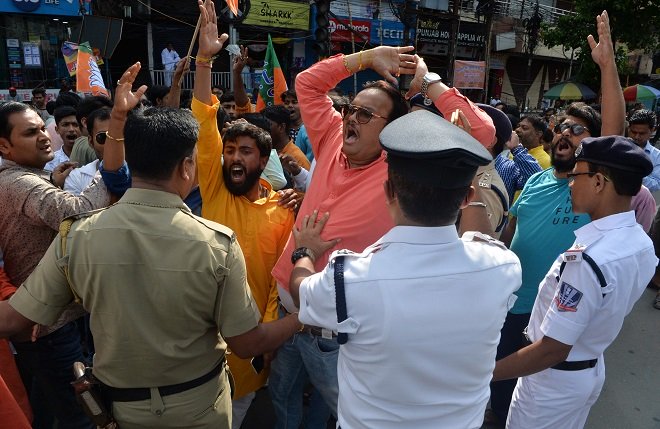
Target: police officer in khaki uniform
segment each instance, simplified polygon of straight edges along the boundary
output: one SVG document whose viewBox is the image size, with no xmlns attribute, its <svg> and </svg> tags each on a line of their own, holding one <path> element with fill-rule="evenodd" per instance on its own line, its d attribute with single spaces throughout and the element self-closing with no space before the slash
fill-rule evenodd
<svg viewBox="0 0 660 429">
<path fill-rule="evenodd" d="M 121 79 L 106 144 L 125 144 L 126 161 L 130 164 L 133 185 L 116 204 L 106 209 L 77 217 L 72 223 L 65 221 L 60 233 L 63 238 L 55 240 L 39 265 L 10 301 L 0 303 L 0 336 L 6 337 L 35 323 L 52 324 L 68 303 L 79 299 L 91 316 L 91 329 L 95 339 L 94 374 L 102 384 L 115 418 L 122 429 L 150 427 L 227 428 L 231 426 L 231 406 L 228 376 L 224 363 L 226 346 L 243 358 L 274 350 L 301 327 L 295 314 L 268 324 L 258 324 L 259 313 L 248 289 L 244 257 L 232 231 L 224 226 L 194 216 L 182 200 L 192 188 L 195 174 L 198 125 L 190 112 L 176 109 L 153 109 L 131 115 L 122 127 L 127 112 L 139 101 L 139 94 L 129 91 L 135 74 Z"/>
</svg>

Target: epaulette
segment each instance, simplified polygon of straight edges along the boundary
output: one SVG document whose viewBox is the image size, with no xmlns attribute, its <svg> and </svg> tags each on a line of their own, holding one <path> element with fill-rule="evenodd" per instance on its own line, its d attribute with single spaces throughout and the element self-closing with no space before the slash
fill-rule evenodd
<svg viewBox="0 0 660 429">
<path fill-rule="evenodd" d="M 504 243 L 486 234 L 476 231 L 470 231 L 463 234 L 462 239 L 466 241 L 480 242 L 487 244 L 494 245 L 502 249 L 506 250 L 508 249 Z"/>
<path fill-rule="evenodd" d="M 195 215 L 191 212 L 187 210 L 182 210 L 182 213 L 188 214 L 194 220 L 212 230 L 220 233 L 224 235 L 231 240 L 231 242 L 236 241 L 236 235 L 232 229 L 224 225 L 218 223 Z"/>
<path fill-rule="evenodd" d="M 381 246 L 382 245 L 378 244 L 367 247 L 364 251 L 359 253 L 346 249 L 337 250 L 331 255 L 330 260 L 331 261 L 340 256 L 343 256 L 351 258 L 359 258 L 364 257 L 370 254 L 381 250 Z"/>
<path fill-rule="evenodd" d="M 490 189 L 492 185 L 492 183 L 493 177 L 491 173 L 487 171 L 486 171 L 481 174 L 481 176 L 478 180 L 478 186 L 482 188 L 485 188 Z"/>
</svg>

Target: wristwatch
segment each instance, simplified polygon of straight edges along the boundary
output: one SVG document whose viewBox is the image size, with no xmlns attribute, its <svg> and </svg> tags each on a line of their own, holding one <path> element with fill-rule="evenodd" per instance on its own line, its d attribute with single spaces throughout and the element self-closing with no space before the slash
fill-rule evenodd
<svg viewBox="0 0 660 429">
<path fill-rule="evenodd" d="M 315 262 L 315 256 L 311 249 L 305 247 L 301 247 L 296 249 L 292 252 L 291 259 L 292 264 L 294 264 L 300 259 L 304 257 L 308 257 L 313 261 L 311 262 Z"/>
<path fill-rule="evenodd" d="M 442 79 L 437 73 L 429 72 L 424 75 L 422 85 L 421 83 L 421 88 L 420 92 L 424 98 L 424 104 L 427 105 L 427 100 L 432 102 L 427 95 L 429 86 L 435 83 L 442 81 Z"/>
</svg>

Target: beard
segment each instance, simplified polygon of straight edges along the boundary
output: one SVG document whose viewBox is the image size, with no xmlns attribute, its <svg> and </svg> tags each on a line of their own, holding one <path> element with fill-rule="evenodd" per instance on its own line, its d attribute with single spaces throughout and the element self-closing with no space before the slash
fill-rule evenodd
<svg viewBox="0 0 660 429">
<path fill-rule="evenodd" d="M 558 173 L 564 173 L 571 172 L 575 166 L 576 162 L 574 153 L 570 158 L 565 160 L 557 159 L 555 154 L 557 146 L 562 142 L 561 138 L 555 145 L 553 145 L 550 152 L 551 164 L 555 169 Z M 570 142 L 565 142 L 570 145 Z"/>
<path fill-rule="evenodd" d="M 225 185 L 231 194 L 238 196 L 244 195 L 253 188 L 256 183 L 258 182 L 263 170 L 258 169 L 245 172 L 245 180 L 241 183 L 233 183 L 230 168 L 232 167 L 224 164 L 222 172 Z"/>
</svg>

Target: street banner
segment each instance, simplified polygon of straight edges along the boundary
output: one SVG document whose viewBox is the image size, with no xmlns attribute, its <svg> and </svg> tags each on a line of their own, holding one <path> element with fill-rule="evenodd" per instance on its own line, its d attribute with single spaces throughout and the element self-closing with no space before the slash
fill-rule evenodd
<svg viewBox="0 0 660 429">
<path fill-rule="evenodd" d="M 242 24 L 282 28 L 286 28 L 304 30 L 309 30 L 309 12 L 310 10 L 309 3 L 301 3 L 277 0 L 270 0 L 266 1 L 253 1 L 250 10 Z"/>
<path fill-rule="evenodd" d="M 453 87 L 463 89 L 484 89 L 485 75 L 485 61 L 470 61 L 456 60 L 454 64 L 454 78 Z"/>
<path fill-rule="evenodd" d="M 95 95 L 104 95 L 109 97 L 109 93 L 105 86 L 93 52 L 89 42 L 85 42 L 78 45 L 77 66 L 76 65 L 77 73 L 77 92 L 88 93 Z"/>
<path fill-rule="evenodd" d="M 283 104 L 280 95 L 287 90 L 287 85 L 273 46 L 270 34 L 268 36 L 268 45 L 264 61 L 264 65 L 259 84 L 259 90 L 256 108 L 257 112 L 263 110 L 265 107 L 279 104 Z"/>
</svg>

